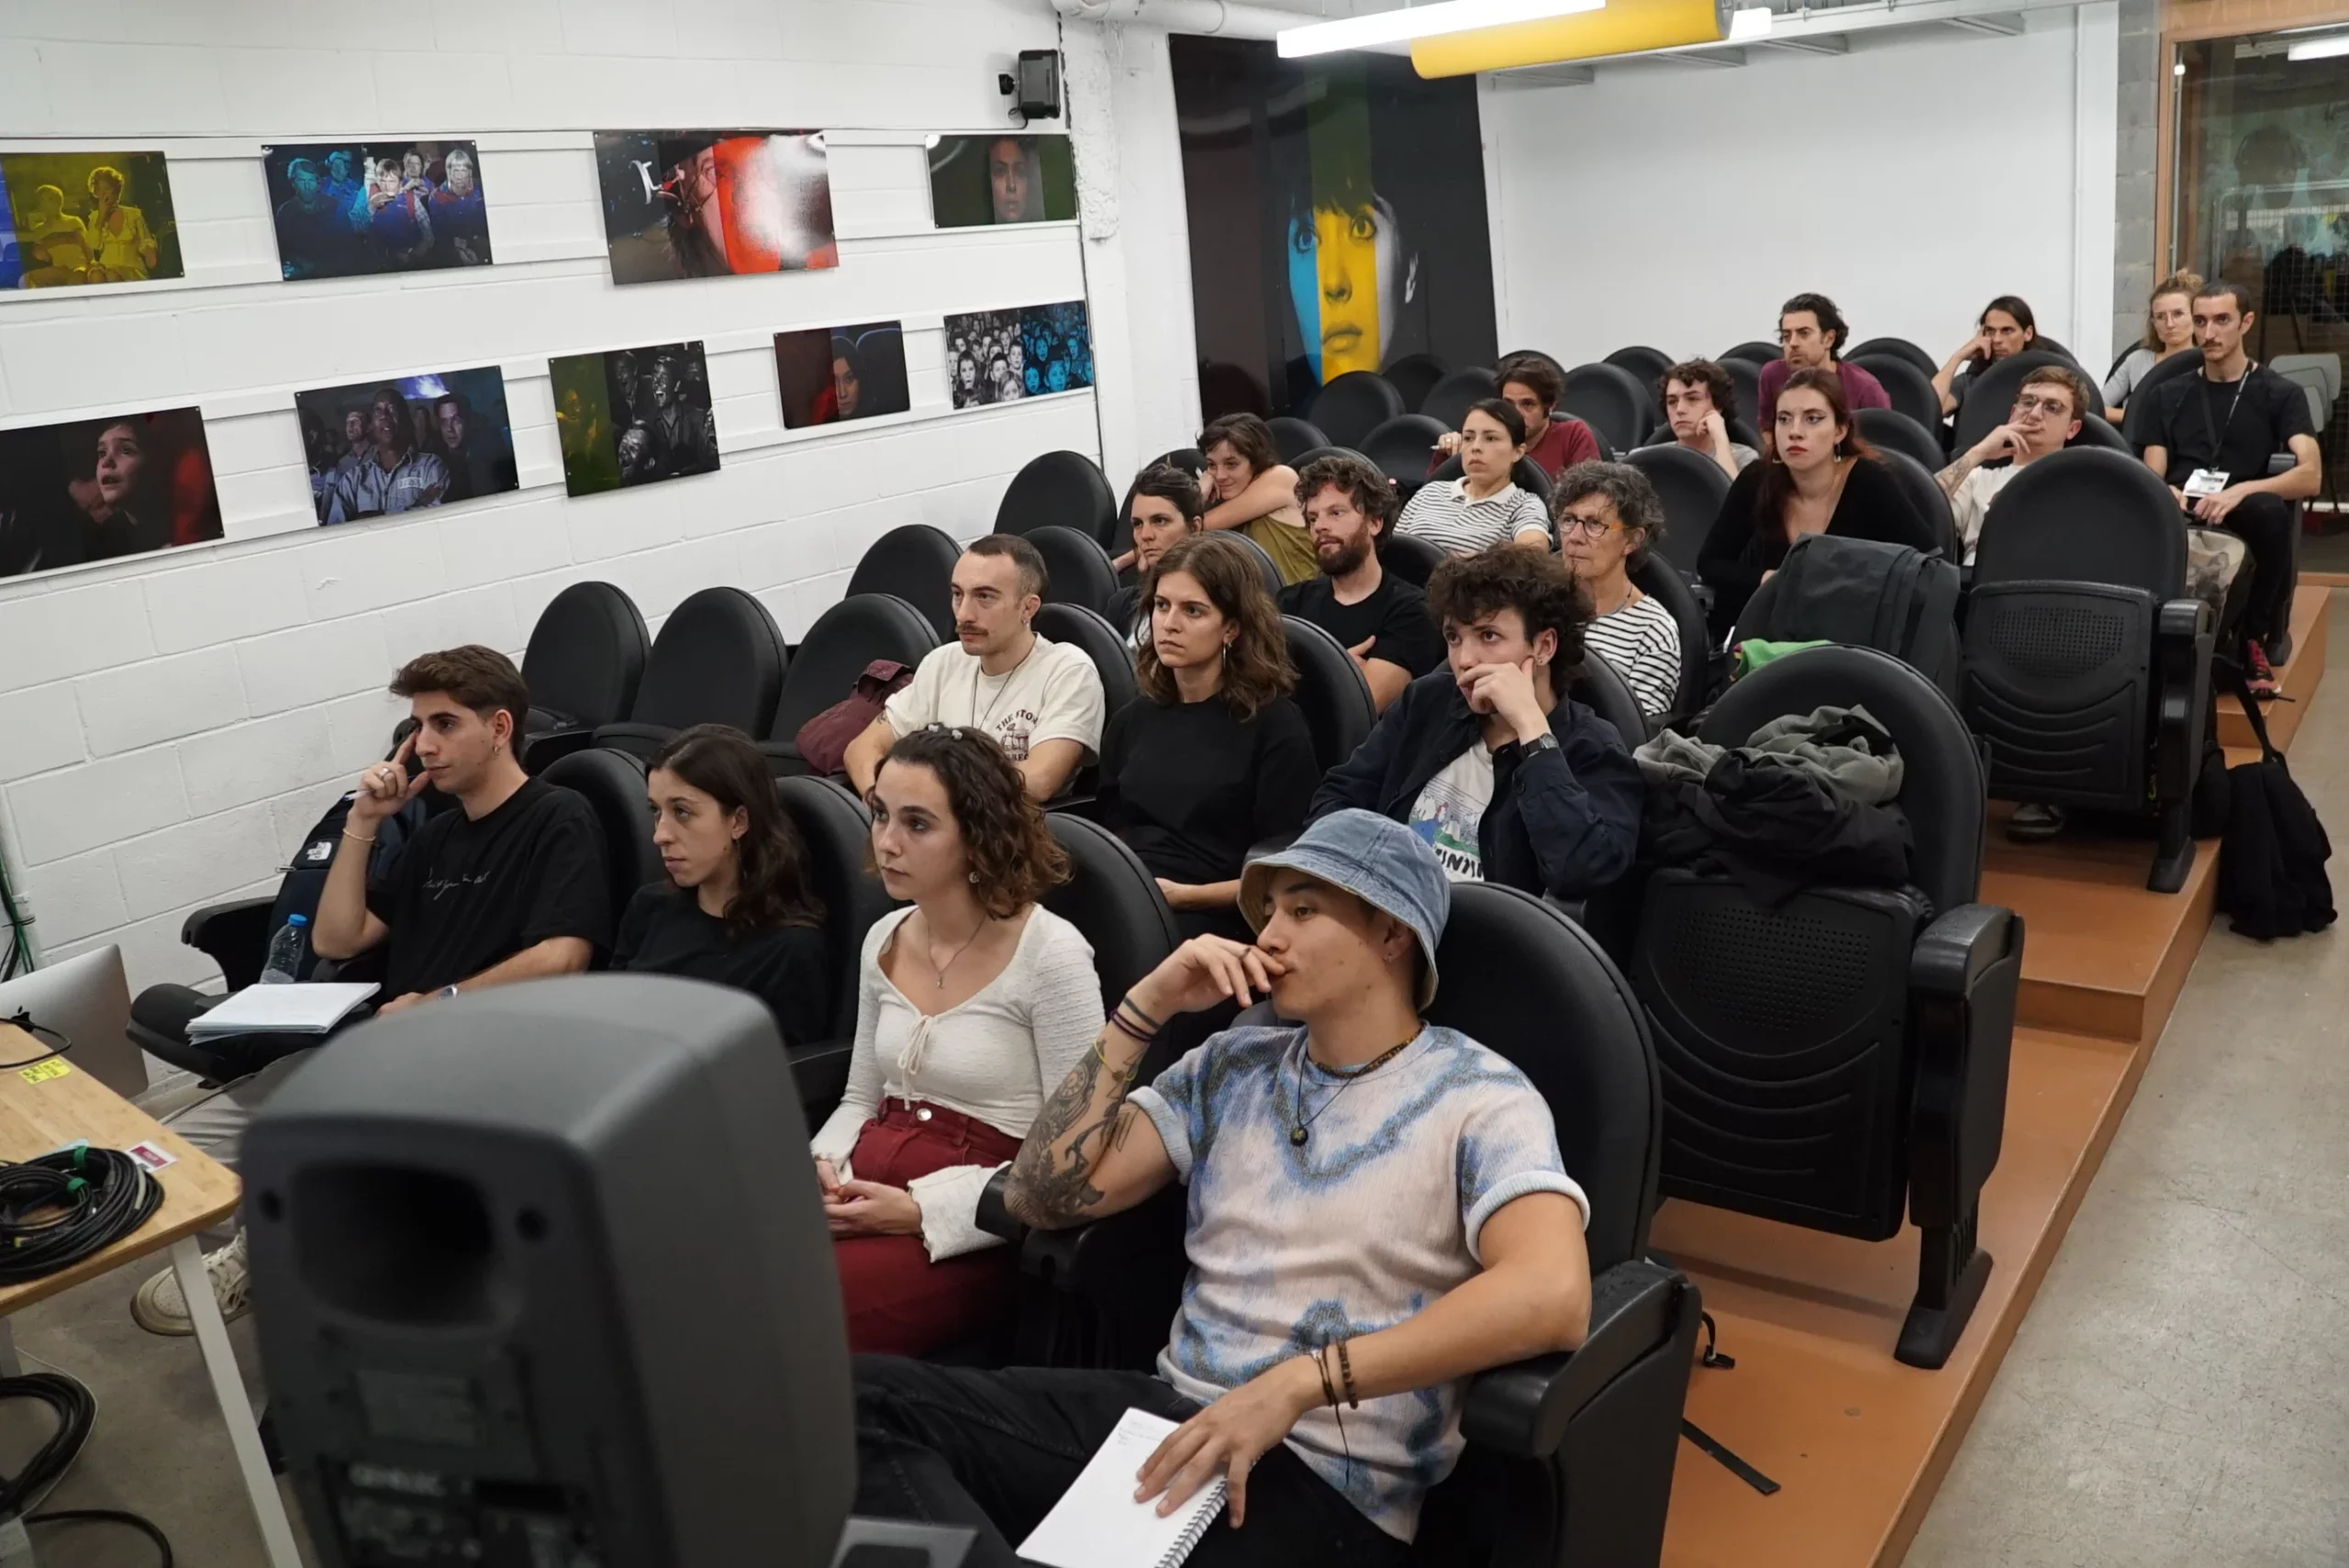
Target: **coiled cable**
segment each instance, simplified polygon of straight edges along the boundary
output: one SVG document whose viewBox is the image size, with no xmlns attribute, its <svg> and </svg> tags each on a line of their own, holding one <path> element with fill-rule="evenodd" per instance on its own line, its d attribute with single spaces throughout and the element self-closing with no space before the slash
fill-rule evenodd
<svg viewBox="0 0 2349 1568">
<path fill-rule="evenodd" d="M 140 1228 L 160 1208 L 163 1191 L 140 1162 L 123 1151 L 78 1144 L 24 1162 L 0 1164 L 0 1284 L 21 1284 L 49 1275 L 85 1259 Z"/>
<path fill-rule="evenodd" d="M 173 1568 L 174 1557 L 168 1539 L 158 1527 L 139 1514 L 112 1508 L 79 1508 L 31 1513 L 70 1469 L 90 1435 L 96 1415 L 95 1399 L 79 1381 L 61 1373 L 44 1373 L 0 1378 L 0 1399 L 31 1398 L 50 1406 L 58 1417 L 58 1427 L 17 1475 L 0 1474 L 0 1521 L 21 1519 L 26 1526 L 103 1522 L 119 1523 L 139 1530 L 154 1543 L 160 1552 L 160 1568 Z"/>
</svg>

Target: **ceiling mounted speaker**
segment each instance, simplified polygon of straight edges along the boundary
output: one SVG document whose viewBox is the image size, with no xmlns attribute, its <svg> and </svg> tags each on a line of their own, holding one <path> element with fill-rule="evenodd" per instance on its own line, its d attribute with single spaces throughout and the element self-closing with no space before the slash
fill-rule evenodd
<svg viewBox="0 0 2349 1568">
<path fill-rule="evenodd" d="M 1724 41 L 1730 29 L 1731 0 L 1609 0 L 1603 9 L 1416 39 L 1410 47 L 1414 67 L 1423 78 L 1439 78 Z"/>
</svg>

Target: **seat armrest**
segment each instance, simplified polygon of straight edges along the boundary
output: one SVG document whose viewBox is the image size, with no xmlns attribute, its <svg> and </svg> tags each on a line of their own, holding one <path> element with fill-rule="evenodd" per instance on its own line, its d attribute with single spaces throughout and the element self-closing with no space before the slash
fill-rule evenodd
<svg viewBox="0 0 2349 1568">
<path fill-rule="evenodd" d="M 2289 472 L 2297 465 L 2297 456 L 2288 449 L 2269 454 L 2266 477 L 2276 477 Z"/>
<path fill-rule="evenodd" d="M 2154 653 L 2157 685 L 2152 779 L 2156 802 L 2185 800 L 2190 794 L 2201 765 L 2210 662 L 2215 630 L 2213 613 L 2200 599 L 2172 599 L 2158 606 Z"/>
<path fill-rule="evenodd" d="M 2018 934 L 2018 917 L 2010 908 L 1979 903 L 1965 905 L 1941 914 L 1918 939 L 1911 953 L 1910 990 L 1963 998 L 1995 964 L 2009 956 Z"/>
<path fill-rule="evenodd" d="M 1650 1260 L 1635 1260 L 1610 1268 L 1593 1281 L 1590 1331 L 1579 1350 L 1531 1358 L 1479 1373 L 1470 1382 L 1463 1409 L 1462 1430 L 1470 1442 L 1518 1458 L 1542 1459 L 1556 1451 L 1573 1418 L 1639 1360 L 1670 1340 L 1679 1320 L 1683 1296 L 1697 1287 L 1675 1271 Z"/>
<path fill-rule="evenodd" d="M 1119 1297 L 1138 1293 L 1147 1297 L 1164 1292 L 1170 1313 L 1189 1264 L 1184 1245 L 1185 1192 L 1173 1184 L 1136 1207 L 1079 1226 L 1058 1229 L 1029 1229 L 1021 1248 L 1022 1271 L 1061 1290 L 1098 1303 L 1115 1305 Z"/>
<path fill-rule="evenodd" d="M 565 726 L 525 737 L 520 759 L 527 772 L 534 776 L 562 758 L 589 749 L 594 741 L 594 731 L 586 726 Z"/>
<path fill-rule="evenodd" d="M 1010 1213 L 1008 1195 L 1011 1172 L 1007 1165 L 996 1173 L 985 1185 L 978 1200 L 975 1219 L 981 1229 L 1020 1247 L 1029 1234 L 1029 1228 Z"/>
<path fill-rule="evenodd" d="M 182 942 L 211 957 L 220 967 L 229 990 L 235 991 L 255 984 L 267 959 L 266 948 L 275 900 L 273 895 L 239 900 L 198 908 L 186 917 L 182 930 Z"/>
</svg>

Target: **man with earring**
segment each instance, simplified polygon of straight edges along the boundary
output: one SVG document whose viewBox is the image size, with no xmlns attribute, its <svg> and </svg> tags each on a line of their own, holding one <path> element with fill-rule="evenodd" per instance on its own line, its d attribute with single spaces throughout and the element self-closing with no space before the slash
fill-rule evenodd
<svg viewBox="0 0 2349 1568">
<path fill-rule="evenodd" d="M 494 649 L 474 645 L 419 656 L 396 673 L 389 689 L 408 700 L 417 727 L 390 762 L 370 765 L 358 780 L 310 930 L 316 955 L 340 963 L 381 950 L 381 1015 L 428 1006 L 465 992 L 584 971 L 611 945 L 613 918 L 605 835 L 587 802 L 571 791 L 526 776 L 514 753 L 529 709 L 528 689 L 512 662 Z M 188 1141 L 233 1167 L 250 1116 L 308 1053 L 295 1049 L 166 1121 Z M 194 1331 L 174 1273 L 167 1268 L 143 1284 L 133 1301 L 133 1317 L 150 1332 L 181 1336 Z M 455 802 L 416 830 L 386 866 L 372 865 L 380 825 L 429 788 Z M 243 1233 L 206 1259 L 223 1318 L 241 1317 L 250 1305 Z"/>
</svg>

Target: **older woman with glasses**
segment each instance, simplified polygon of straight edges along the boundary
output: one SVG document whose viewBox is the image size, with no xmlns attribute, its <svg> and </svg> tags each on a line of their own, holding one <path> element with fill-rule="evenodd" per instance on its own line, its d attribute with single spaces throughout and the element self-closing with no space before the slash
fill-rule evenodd
<svg viewBox="0 0 2349 1568">
<path fill-rule="evenodd" d="M 1677 695 L 1682 672 L 1680 629 L 1670 611 L 1631 582 L 1630 569 L 1642 564 L 1663 531 L 1663 506 L 1645 473 L 1627 463 L 1593 462 L 1570 466 L 1560 477 L 1551 502 L 1563 555 L 1593 604 L 1595 617 L 1585 631 L 1586 649 L 1601 656 L 1626 681 L 1645 717 L 1653 720 L 1669 712 Z"/>
</svg>

